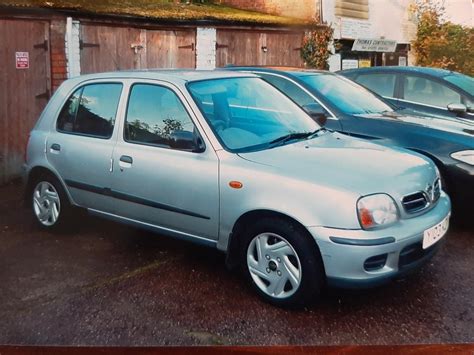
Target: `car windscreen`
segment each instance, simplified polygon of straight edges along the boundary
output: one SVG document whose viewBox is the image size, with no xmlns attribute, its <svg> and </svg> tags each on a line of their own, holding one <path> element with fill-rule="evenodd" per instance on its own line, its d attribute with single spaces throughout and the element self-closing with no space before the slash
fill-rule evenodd
<svg viewBox="0 0 474 355">
<path fill-rule="evenodd" d="M 307 74 L 299 76 L 299 78 L 313 88 L 333 105 L 343 112 L 349 114 L 375 114 L 393 111 L 392 107 L 381 100 L 367 89 L 343 77 L 331 74 L 320 73 L 314 74 Z"/>
<path fill-rule="evenodd" d="M 459 74 L 452 74 L 444 77 L 444 79 L 453 84 L 461 88 L 461 89 L 474 96 L 474 79 L 471 77 L 465 75 Z"/>
<path fill-rule="evenodd" d="M 271 148 L 274 140 L 289 135 L 310 133 L 320 128 L 301 108 L 278 90 L 260 78 L 254 77 L 213 79 L 188 83 L 187 87 L 196 103 L 222 145 L 231 152 L 245 152 Z"/>
</svg>

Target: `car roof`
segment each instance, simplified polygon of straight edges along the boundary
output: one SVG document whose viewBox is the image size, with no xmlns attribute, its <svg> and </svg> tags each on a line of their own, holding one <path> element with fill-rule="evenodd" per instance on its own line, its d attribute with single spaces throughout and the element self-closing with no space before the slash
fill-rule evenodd
<svg viewBox="0 0 474 355">
<path fill-rule="evenodd" d="M 195 81 L 239 77 L 253 77 L 254 74 L 233 72 L 225 70 L 203 70 L 181 69 L 148 69 L 144 70 L 130 70 L 107 72 L 82 75 L 71 80 L 84 81 L 98 79 L 142 79 L 163 80 L 171 82 L 179 82 L 183 83 Z"/>
<path fill-rule="evenodd" d="M 309 76 L 317 74 L 329 74 L 333 75 L 335 74 L 325 70 L 311 69 L 301 68 L 295 67 L 273 66 L 230 66 L 225 68 L 226 70 L 235 71 L 241 71 L 246 72 L 244 71 L 259 72 L 265 72 L 279 74 L 283 74 L 287 76 L 292 76 L 296 77 Z"/>
<path fill-rule="evenodd" d="M 410 73 L 417 73 L 424 74 L 436 77 L 443 77 L 449 75 L 455 75 L 460 74 L 456 72 L 438 68 L 427 67 L 411 66 L 386 66 L 382 67 L 375 67 L 365 68 L 349 69 L 337 72 L 343 75 L 347 73 L 358 73 L 375 71 L 380 72 L 386 71 L 390 71 Z"/>
</svg>

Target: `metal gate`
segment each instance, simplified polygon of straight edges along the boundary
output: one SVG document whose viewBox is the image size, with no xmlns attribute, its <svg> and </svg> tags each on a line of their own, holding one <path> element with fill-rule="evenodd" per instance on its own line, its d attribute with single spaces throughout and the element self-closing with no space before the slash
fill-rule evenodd
<svg viewBox="0 0 474 355">
<path fill-rule="evenodd" d="M 304 33 L 300 32 L 268 31 L 251 31 L 231 30 L 217 29 L 216 60 L 216 67 L 222 67 L 229 65 L 263 65 L 303 67 L 303 62 L 300 56 L 300 51 Z"/>
<path fill-rule="evenodd" d="M 28 135 L 46 104 L 50 95 L 50 62 L 49 39 L 49 22 L 29 20 L 25 21 L 19 20 L 8 20 L 0 19 L 0 62 L 2 66 L 0 73 L 0 184 L 19 176 L 24 158 Z"/>
<path fill-rule="evenodd" d="M 195 46 L 196 34 L 195 29 L 165 30 L 146 29 L 109 26 L 93 24 L 82 24 L 80 45 L 81 53 L 81 74 L 109 71 L 132 69 L 159 68 L 195 68 Z"/>
</svg>

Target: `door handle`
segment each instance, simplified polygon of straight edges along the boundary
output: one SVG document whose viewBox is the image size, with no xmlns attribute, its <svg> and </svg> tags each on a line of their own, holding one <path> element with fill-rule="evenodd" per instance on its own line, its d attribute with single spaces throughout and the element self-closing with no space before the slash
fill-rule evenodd
<svg viewBox="0 0 474 355">
<path fill-rule="evenodd" d="M 59 144 L 55 143 L 53 145 L 52 143 L 50 150 L 51 148 L 51 152 L 59 152 L 61 150 L 61 146 Z"/>
<path fill-rule="evenodd" d="M 122 155 L 119 160 L 119 165 L 121 169 L 122 172 L 123 170 L 123 168 L 129 168 L 132 166 L 133 162 L 133 158 L 129 156 L 125 155 Z"/>
<path fill-rule="evenodd" d="M 133 158 L 129 156 L 124 155 L 120 157 L 120 161 L 126 163 L 132 164 L 133 162 Z"/>
</svg>

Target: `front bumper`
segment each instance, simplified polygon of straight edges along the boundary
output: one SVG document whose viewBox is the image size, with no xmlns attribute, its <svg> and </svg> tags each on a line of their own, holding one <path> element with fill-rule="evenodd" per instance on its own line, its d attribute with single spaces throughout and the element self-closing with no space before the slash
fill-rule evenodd
<svg viewBox="0 0 474 355">
<path fill-rule="evenodd" d="M 443 191 L 436 206 L 424 214 L 408 219 L 404 219 L 387 228 L 369 231 L 363 230 L 348 230 L 324 227 L 313 227 L 307 228 L 315 239 L 321 252 L 327 278 L 328 284 L 334 286 L 355 288 L 376 286 L 403 275 L 418 268 L 433 256 L 445 237 L 424 251 L 421 246 L 424 231 L 442 221 L 451 212 L 451 204 L 448 196 Z M 364 263 L 385 255 L 385 263 L 379 268 L 368 270 Z"/>
</svg>

